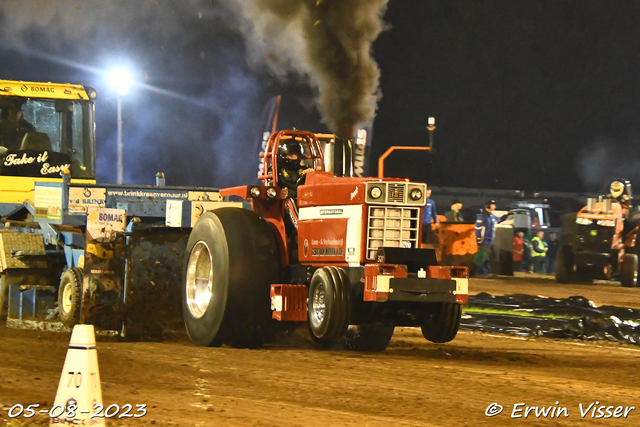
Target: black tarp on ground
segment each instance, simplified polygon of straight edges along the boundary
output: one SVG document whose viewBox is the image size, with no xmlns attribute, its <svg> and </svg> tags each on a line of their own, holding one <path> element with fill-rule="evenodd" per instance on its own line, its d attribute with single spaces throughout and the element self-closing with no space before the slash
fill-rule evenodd
<svg viewBox="0 0 640 427">
<path fill-rule="evenodd" d="M 465 307 L 461 323 L 461 329 L 500 333 L 521 336 L 537 336 L 559 338 L 572 338 L 588 340 L 608 340 L 640 345 L 640 310 L 613 306 L 598 307 L 586 298 L 578 296 L 560 299 L 519 294 L 499 296 L 494 296 L 484 293 L 469 297 L 469 303 Z"/>
</svg>

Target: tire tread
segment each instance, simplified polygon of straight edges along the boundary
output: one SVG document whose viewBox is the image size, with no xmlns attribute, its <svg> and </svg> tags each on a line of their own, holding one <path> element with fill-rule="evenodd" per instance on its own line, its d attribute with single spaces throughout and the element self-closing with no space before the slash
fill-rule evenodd
<svg viewBox="0 0 640 427">
<path fill-rule="evenodd" d="M 421 327 L 422 332 L 424 337 L 428 340 L 435 343 L 445 343 L 454 339 L 459 329 L 462 310 L 460 305 L 455 303 L 440 303 L 434 312 L 430 314 L 429 318 Z"/>
<path fill-rule="evenodd" d="M 79 322 L 81 311 L 82 289 L 82 279 L 83 275 L 82 270 L 76 267 L 72 267 L 64 271 L 61 278 L 58 294 L 58 315 L 61 322 L 67 327 L 71 328 Z M 63 307 L 64 289 L 66 285 L 66 280 L 68 280 L 72 287 L 72 297 L 71 295 L 72 306 L 70 312 L 63 312 L 62 307 Z"/>
</svg>

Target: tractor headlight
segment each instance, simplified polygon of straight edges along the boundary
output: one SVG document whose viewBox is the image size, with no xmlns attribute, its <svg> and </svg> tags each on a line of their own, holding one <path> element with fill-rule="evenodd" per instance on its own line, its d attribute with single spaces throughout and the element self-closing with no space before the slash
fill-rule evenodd
<svg viewBox="0 0 640 427">
<path fill-rule="evenodd" d="M 378 187 L 372 187 L 369 192 L 370 197 L 374 199 L 376 199 L 380 198 L 382 194 L 382 190 Z"/>
<path fill-rule="evenodd" d="M 250 189 L 250 193 L 252 197 L 256 198 L 260 197 L 261 193 L 261 191 L 259 187 L 253 187 Z"/>
<path fill-rule="evenodd" d="M 267 187 L 266 193 L 267 197 L 272 199 L 276 197 L 277 195 L 277 190 L 273 187 L 269 187 L 268 189 Z"/>
<path fill-rule="evenodd" d="M 592 220 L 586 218 L 578 217 L 576 219 L 576 223 L 582 225 L 588 225 L 592 224 Z"/>
<path fill-rule="evenodd" d="M 415 201 L 420 200 L 422 197 L 422 192 L 421 190 L 416 188 L 416 189 L 411 190 L 410 194 L 410 198 Z"/>
</svg>

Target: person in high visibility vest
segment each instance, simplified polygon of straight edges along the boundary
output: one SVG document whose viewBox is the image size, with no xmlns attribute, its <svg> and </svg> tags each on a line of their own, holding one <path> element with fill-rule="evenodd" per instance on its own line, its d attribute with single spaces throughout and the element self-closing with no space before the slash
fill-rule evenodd
<svg viewBox="0 0 640 427">
<path fill-rule="evenodd" d="M 545 273 L 546 255 L 547 249 L 548 251 L 547 245 L 542 239 L 544 235 L 544 231 L 540 230 L 536 234 L 536 236 L 532 240 L 532 257 L 534 268 L 534 273 Z"/>
</svg>

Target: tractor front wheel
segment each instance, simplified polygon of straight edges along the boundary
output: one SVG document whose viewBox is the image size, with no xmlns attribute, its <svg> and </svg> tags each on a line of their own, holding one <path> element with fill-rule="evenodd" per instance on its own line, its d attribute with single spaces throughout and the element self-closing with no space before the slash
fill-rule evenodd
<svg viewBox="0 0 640 427">
<path fill-rule="evenodd" d="M 458 331 L 460 325 L 462 310 L 461 305 L 454 303 L 439 303 L 433 305 L 433 307 L 428 313 L 426 318 L 421 326 L 422 334 L 426 339 L 435 343 L 445 343 L 454 339 Z"/>
<path fill-rule="evenodd" d="M 315 271 L 309 286 L 308 299 L 308 320 L 312 339 L 321 344 L 328 345 L 342 337 L 347 329 L 350 315 L 350 286 L 349 281 L 343 269 L 334 267 L 323 267 Z"/>
<path fill-rule="evenodd" d="M 570 280 L 571 274 L 573 271 L 573 267 L 571 257 L 571 247 L 567 246 L 561 246 L 557 254 L 556 259 L 556 269 L 555 276 L 556 282 L 561 283 L 568 283 Z"/>
<path fill-rule="evenodd" d="M 623 258 L 623 262 L 621 272 L 621 285 L 624 287 L 638 287 L 638 255 L 634 254 L 625 254 Z"/>
</svg>

